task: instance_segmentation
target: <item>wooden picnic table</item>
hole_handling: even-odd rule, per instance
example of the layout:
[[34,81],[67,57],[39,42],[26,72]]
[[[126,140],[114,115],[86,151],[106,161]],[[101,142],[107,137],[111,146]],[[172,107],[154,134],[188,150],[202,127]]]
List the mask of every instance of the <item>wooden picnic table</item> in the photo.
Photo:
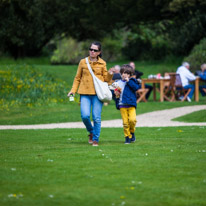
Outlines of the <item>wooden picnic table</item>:
[[[163,102],[164,100],[164,85],[166,82],[170,82],[170,79],[163,78],[159,79],[155,78],[147,79],[149,78],[145,79],[147,78],[143,79],[140,80],[142,80],[141,85],[143,89],[145,88],[145,84],[148,83],[152,83],[153,85],[153,100],[156,101],[156,85],[159,84],[160,86],[160,102]],[[197,76],[195,82],[194,80],[195,87],[194,98],[197,103],[199,100],[199,84],[200,78],[198,77]]]
[[153,85],[153,100],[156,101],[156,84],[159,84],[160,86],[160,102],[163,102],[164,100],[164,83],[166,82],[170,82],[170,79],[163,78],[159,79],[161,78],[157,79],[158,78],[152,78],[150,79],[141,79],[142,82],[141,83],[142,88],[144,89],[145,87],[145,83],[152,83]]

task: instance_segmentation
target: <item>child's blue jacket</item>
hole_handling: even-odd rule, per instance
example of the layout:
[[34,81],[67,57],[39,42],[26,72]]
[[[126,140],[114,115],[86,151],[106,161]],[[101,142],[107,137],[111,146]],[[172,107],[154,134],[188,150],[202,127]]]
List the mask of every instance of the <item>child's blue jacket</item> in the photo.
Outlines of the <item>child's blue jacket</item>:
[[[127,82],[123,91],[122,102],[124,104],[130,105],[135,107],[135,109],[137,105],[136,101],[137,101],[136,91],[141,88],[141,87],[138,82],[135,78],[129,78],[131,79]],[[120,98],[116,99],[116,106],[118,110],[119,108],[119,99]]]

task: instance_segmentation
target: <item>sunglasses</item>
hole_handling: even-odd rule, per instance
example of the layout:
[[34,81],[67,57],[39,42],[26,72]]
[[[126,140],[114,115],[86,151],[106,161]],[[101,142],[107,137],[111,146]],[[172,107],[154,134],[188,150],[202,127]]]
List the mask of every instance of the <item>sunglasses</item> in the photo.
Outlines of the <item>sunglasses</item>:
[[94,49],[90,48],[89,47],[89,51],[91,51],[98,52],[99,50]]

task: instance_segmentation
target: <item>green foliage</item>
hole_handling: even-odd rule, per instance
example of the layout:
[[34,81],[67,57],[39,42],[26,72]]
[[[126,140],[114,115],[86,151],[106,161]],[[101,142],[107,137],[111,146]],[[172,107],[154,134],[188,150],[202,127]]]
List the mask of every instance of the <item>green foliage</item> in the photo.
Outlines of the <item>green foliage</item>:
[[37,57],[29,57],[14,59],[13,57],[7,56],[2,57],[4,56],[0,57],[0,62],[1,68],[4,64],[4,66],[9,65],[17,65],[21,64],[22,66],[22,64],[35,65],[33,64],[40,65],[49,65],[50,63],[50,58],[48,57],[43,56]]
[[186,10],[190,10],[195,9],[196,6],[197,8],[197,5],[202,7],[206,5],[206,2],[203,0],[172,0],[169,4],[169,10],[173,12],[180,12],[184,9]]
[[34,104],[39,105],[45,104],[62,102],[66,102],[67,100],[66,96],[68,92],[68,85],[64,81],[54,78],[50,75],[46,73],[40,73],[30,66],[24,65],[20,66],[16,66],[13,68],[9,68],[5,70],[0,71],[1,75],[0,76],[0,94],[1,92],[0,100],[1,110],[7,109],[11,106],[16,106],[20,105],[25,104],[30,107],[34,105]]
[[184,61],[186,61],[190,63],[191,65],[191,69],[194,73],[196,70],[200,70],[200,66],[204,63],[206,62],[206,38],[205,38],[201,40],[199,44],[194,47],[189,55],[185,59],[184,57]]
[[72,29],[68,26],[72,21],[74,23],[73,15],[70,14],[74,11],[77,5],[73,5],[73,1],[62,1],[54,0],[49,2],[46,0],[26,0],[28,1],[20,0],[11,0],[9,1],[1,1],[0,4],[0,29],[1,49],[10,53],[13,57],[35,56],[39,54],[44,46],[55,36],[64,32],[65,28]]
[[53,206],[62,205],[81,206],[101,206],[124,205],[133,206],[138,205],[143,206],[161,206],[165,205],[172,206],[201,206],[205,205],[206,199],[206,185],[205,172],[206,168],[205,159],[205,145],[206,143],[205,132],[206,127],[198,127],[193,126],[187,127],[147,128],[137,128],[135,133],[137,138],[136,143],[129,145],[124,145],[123,128],[102,128],[100,142],[100,146],[97,148],[90,146],[87,142],[87,134],[86,129],[64,129],[42,130],[2,130],[0,133],[0,180],[1,184],[0,191],[1,196],[0,201],[0,205],[9,206],[14,205],[29,206],[44,205]]
[[[78,41],[71,37],[65,37],[57,41],[53,40],[55,42],[57,49],[56,49],[51,57],[51,63],[54,64],[78,64],[80,60],[81,59],[88,55],[88,48],[92,41],[87,40],[87,41]],[[106,61],[115,61],[122,58],[122,55],[121,51],[123,47],[124,42],[123,39],[123,35],[120,30],[115,32],[117,33],[113,36],[109,35],[101,40],[100,41],[102,45],[102,49],[103,59]]]
[[122,49],[123,51],[125,43],[127,36],[127,31],[124,30],[126,29],[121,29],[119,30],[114,30],[112,35],[108,35],[104,38],[101,40],[103,47],[103,57],[106,61],[110,61],[110,62],[119,60],[124,58],[122,54]]
[[206,36],[206,17],[205,13],[206,5],[205,0],[191,0],[187,1],[185,0],[175,0],[170,3],[168,10],[172,13],[169,15],[173,15],[173,19],[172,17],[173,22],[168,28],[172,44],[173,49],[173,53],[177,55],[188,55],[191,51],[194,46],[194,45],[198,44],[200,40]]
[[154,25],[150,24],[141,24],[138,26],[133,27],[133,31],[129,32],[125,48],[124,47],[123,52],[128,59],[135,60],[142,59],[146,60],[151,59],[161,59],[170,54],[171,48],[170,40],[169,40],[167,31],[166,30],[166,24],[170,23],[168,22],[158,22],[160,23]]
[[[117,0],[111,0],[105,1],[97,0],[93,2],[89,0],[85,1],[67,0],[54,0],[50,1],[46,0],[8,0],[0,0],[0,40],[1,38],[0,50],[10,53],[16,58],[24,56],[35,56],[40,54],[44,46],[53,38],[64,33],[80,41],[90,39],[101,39],[108,35],[108,33],[113,33],[114,29],[130,28],[134,25],[136,25],[143,21],[158,20],[162,14],[161,9],[167,5],[169,0],[163,2],[149,0],[141,1],[129,0],[131,1]],[[127,15],[124,14],[126,10]]]
[[[51,63],[54,64],[76,64],[83,58],[87,55],[88,55],[88,48],[87,49],[85,52],[84,48],[86,43],[84,42],[78,42],[74,39],[70,37],[68,38],[66,38],[66,37],[56,41],[56,45],[57,49],[56,49],[51,57]],[[89,47],[89,43],[88,42],[88,46],[86,47]]]
[[[48,0],[4,0],[0,2],[0,37],[1,41],[0,48],[0,54],[10,54],[16,58],[28,56],[35,56],[45,54],[50,55],[50,51],[48,48],[48,43],[57,36],[64,34],[73,38],[80,42],[90,39],[101,40],[105,43],[105,60],[114,61],[125,56],[129,59],[160,59],[168,55],[188,55],[191,50],[200,40],[206,36],[206,17],[205,13],[206,5],[204,0],[176,0],[154,1],[150,0],[140,1],[131,0],[127,1],[123,0],[111,0],[105,1],[97,0],[92,2],[89,0],[85,1],[67,0],[55,0],[48,2]],[[63,62],[70,63],[77,62],[78,53],[81,57],[83,50],[72,45],[74,54],[72,58],[67,59],[71,51],[63,47],[69,43],[65,42],[61,46],[61,50],[65,50],[64,55],[60,53],[60,48],[57,49],[53,57],[55,63]],[[128,33],[125,31],[131,31],[128,37],[128,41],[123,40],[113,33],[119,30],[123,37]]]

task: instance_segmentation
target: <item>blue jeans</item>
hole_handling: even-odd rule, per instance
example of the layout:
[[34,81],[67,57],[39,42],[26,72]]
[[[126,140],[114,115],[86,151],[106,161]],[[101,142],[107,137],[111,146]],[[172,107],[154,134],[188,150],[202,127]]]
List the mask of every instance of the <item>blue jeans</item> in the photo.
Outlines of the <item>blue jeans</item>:
[[[93,141],[95,141],[99,142],[99,138],[101,130],[101,115],[103,103],[100,101],[96,95],[81,95],[80,97],[81,105],[80,103],[81,109],[81,117],[83,122],[86,127],[86,128],[89,133],[93,133]],[[92,109],[92,117],[94,126],[93,127],[90,119],[90,115]]]
[[191,90],[188,96],[191,100],[192,98],[194,93],[195,87],[194,85],[190,84],[183,87],[186,89],[191,89]]

